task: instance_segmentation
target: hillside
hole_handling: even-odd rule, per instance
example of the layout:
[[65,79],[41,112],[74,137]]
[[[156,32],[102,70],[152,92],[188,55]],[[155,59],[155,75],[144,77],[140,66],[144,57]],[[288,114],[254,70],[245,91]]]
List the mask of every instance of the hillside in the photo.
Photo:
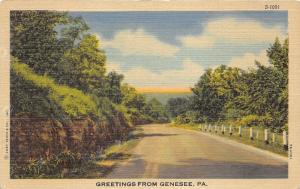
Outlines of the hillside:
[[146,96],[147,100],[152,99],[150,98],[155,98],[161,102],[162,104],[166,104],[168,100],[168,99],[172,98],[181,97],[187,97],[191,95],[193,93],[189,92],[171,93],[173,92],[167,93],[162,93],[156,92],[158,93],[152,92],[146,92],[141,94],[144,94]]

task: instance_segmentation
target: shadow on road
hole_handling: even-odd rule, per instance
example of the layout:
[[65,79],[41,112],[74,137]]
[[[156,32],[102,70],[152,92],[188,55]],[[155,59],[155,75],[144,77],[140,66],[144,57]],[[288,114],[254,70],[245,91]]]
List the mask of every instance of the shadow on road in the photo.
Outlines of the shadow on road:
[[278,178],[288,178],[288,165],[265,165],[257,163],[243,163],[239,162],[219,161],[197,158],[190,159],[178,162],[178,165],[170,164],[157,164],[158,168],[155,176],[145,177],[145,167],[149,164],[155,164],[155,162],[148,162],[144,161],[141,157],[135,156],[128,164],[107,177],[108,178],[120,178],[118,179],[127,178],[165,178],[163,179],[171,178],[175,179],[184,178],[195,178],[232,179],[255,179]]
[[180,165],[172,165],[164,164],[160,166],[160,173],[159,178],[220,178],[245,179],[250,178],[254,179],[269,178],[288,178],[288,164],[276,165],[268,165],[257,163],[242,162],[222,161],[198,158],[194,158],[192,159],[184,160],[178,163]]
[[129,158],[130,156],[130,154],[122,153],[112,153],[108,155],[107,155],[105,160],[124,160]]
[[170,178],[177,179],[190,178],[198,178],[202,179],[206,178],[219,179],[250,179],[283,178],[288,178],[288,162],[276,160],[268,156],[248,151],[243,148],[234,146],[215,140],[212,138],[180,130],[158,126],[154,125],[140,128],[139,133],[133,136],[142,140],[128,160],[121,164],[117,165],[113,171],[105,178],[116,178],[120,179],[129,178]]

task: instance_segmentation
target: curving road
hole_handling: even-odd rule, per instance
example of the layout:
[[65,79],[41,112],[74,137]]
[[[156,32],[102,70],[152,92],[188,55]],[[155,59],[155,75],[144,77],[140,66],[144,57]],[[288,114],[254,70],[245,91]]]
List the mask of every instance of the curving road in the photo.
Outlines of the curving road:
[[142,138],[138,145],[132,150],[132,155],[130,159],[118,165],[106,178],[287,178],[288,172],[288,168],[287,161],[283,160],[267,153],[262,152],[251,147],[214,136],[209,136],[200,132],[171,127],[164,124],[152,124],[148,125],[140,126],[143,130]]

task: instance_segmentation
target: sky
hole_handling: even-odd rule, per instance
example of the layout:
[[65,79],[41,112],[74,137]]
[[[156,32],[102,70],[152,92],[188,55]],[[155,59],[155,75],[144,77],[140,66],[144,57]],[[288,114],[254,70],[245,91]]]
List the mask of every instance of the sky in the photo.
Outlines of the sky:
[[107,65],[108,71],[115,71],[124,75],[124,82],[129,83],[141,91],[154,90],[180,90],[185,91],[194,86],[206,69],[211,68],[215,68],[220,64],[247,69],[255,68],[254,60],[258,60],[264,65],[269,65],[266,55],[266,50],[274,41],[277,36],[282,42],[288,35],[288,13],[285,11],[232,11],[221,12],[191,11],[187,12],[183,11],[166,11],[162,12],[158,11],[138,12],[72,12],[71,15],[76,16],[82,16],[90,28],[90,32],[99,37],[100,41],[100,47],[105,51],[107,58]]

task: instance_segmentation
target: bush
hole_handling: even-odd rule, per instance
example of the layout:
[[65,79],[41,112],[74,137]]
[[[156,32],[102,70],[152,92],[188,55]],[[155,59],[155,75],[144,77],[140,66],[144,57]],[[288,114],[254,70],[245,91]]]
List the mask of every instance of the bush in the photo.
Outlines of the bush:
[[202,120],[201,119],[201,118],[197,112],[192,111],[189,111],[185,112],[186,113],[180,115],[175,118],[175,123],[181,124],[194,123],[199,123],[204,121]]
[[274,131],[276,130],[277,131],[281,132],[281,129],[278,130],[278,128],[274,127],[273,123],[274,121],[274,119],[269,115],[260,116],[251,114],[251,115],[244,116],[236,120],[227,121],[227,123],[232,125],[239,126],[243,126],[250,127],[255,126],[269,128]]
[[[83,172],[88,164],[91,164],[95,159],[95,154],[85,154],[75,153],[70,151],[66,151],[60,153],[56,155],[52,155],[48,158],[42,158],[33,160],[29,160],[26,162],[11,162],[11,178],[36,178],[38,177],[43,178],[48,177],[61,178],[67,175],[67,174]],[[63,170],[69,170],[63,174]]]

